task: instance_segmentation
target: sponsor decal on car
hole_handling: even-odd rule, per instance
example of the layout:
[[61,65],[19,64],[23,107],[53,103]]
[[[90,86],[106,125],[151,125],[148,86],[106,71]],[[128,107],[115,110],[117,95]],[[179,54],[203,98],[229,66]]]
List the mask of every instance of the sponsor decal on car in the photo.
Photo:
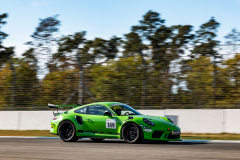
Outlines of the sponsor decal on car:
[[174,135],[180,135],[180,131],[178,130],[174,131],[173,130],[171,134]]
[[144,131],[148,132],[152,132],[152,129],[144,129]]
[[111,109],[115,110],[118,109],[122,109],[122,107],[118,105],[115,105],[111,106]]

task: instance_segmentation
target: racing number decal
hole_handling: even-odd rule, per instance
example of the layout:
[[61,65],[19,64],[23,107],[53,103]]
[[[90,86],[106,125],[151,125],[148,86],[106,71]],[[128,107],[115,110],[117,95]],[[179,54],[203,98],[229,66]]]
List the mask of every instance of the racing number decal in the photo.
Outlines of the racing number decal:
[[106,119],[106,128],[115,129],[116,129],[116,120],[114,119]]

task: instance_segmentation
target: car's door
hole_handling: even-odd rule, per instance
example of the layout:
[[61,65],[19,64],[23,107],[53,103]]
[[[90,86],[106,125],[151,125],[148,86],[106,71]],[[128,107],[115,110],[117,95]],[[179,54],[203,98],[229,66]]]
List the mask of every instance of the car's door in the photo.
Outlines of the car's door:
[[118,124],[116,117],[108,116],[106,116],[102,115],[106,112],[108,112],[112,114],[110,115],[113,115],[110,110],[105,106],[101,105],[92,105],[90,106],[89,107],[89,114],[85,116],[85,121],[88,126],[92,131],[92,132],[99,133],[103,133],[108,134],[106,133],[115,134],[117,130],[117,122]]
[[77,131],[81,133],[82,133],[87,130],[89,130],[89,128],[84,121],[84,120],[86,116],[89,112],[89,107],[87,107],[89,106],[78,109],[74,111],[75,113],[75,118],[77,122],[78,123],[75,123]]

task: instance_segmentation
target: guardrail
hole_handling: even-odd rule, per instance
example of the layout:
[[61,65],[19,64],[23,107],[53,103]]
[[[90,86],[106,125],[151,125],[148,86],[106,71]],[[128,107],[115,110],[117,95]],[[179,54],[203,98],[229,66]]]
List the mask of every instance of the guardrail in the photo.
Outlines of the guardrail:
[[[163,110],[137,110],[141,113],[145,115],[157,116],[174,117],[177,125],[181,128],[181,133],[220,133],[224,132],[233,133],[240,133],[240,129],[239,125],[240,119],[240,109],[165,109]],[[0,121],[4,123],[0,123],[0,130],[49,130],[51,127],[49,122],[53,119],[53,115],[52,111],[0,111]]]

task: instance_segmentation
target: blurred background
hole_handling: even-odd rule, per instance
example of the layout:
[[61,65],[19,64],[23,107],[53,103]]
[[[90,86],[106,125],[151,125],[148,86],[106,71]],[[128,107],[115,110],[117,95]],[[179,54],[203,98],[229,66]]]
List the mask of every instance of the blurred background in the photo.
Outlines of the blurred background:
[[155,1],[148,3],[144,1],[128,1],[114,2],[107,0],[101,1],[75,1],[71,2],[50,0],[5,1],[1,0],[0,11],[0,110],[48,110],[47,103],[60,104],[84,104],[103,101],[115,101],[125,103],[137,109],[199,109],[203,108],[222,109],[240,108],[240,31],[237,10],[240,6],[240,1],[236,0],[231,1],[211,1],[206,3],[185,1],[175,1],[171,2]]
[[[0,0],[0,151],[1,159],[74,159],[138,159],[239,159],[240,141],[240,30],[240,0],[205,0],[199,1],[179,0],[64,0]],[[48,103],[59,105],[76,104],[82,105],[102,101],[114,101],[128,104],[144,115],[170,117],[181,129],[182,142],[172,142],[168,143],[150,142],[134,145],[126,145],[122,140],[105,140],[99,144],[88,139],[82,139],[75,143],[65,143],[60,141],[56,135],[49,134],[50,122],[54,116],[47,106]]]

